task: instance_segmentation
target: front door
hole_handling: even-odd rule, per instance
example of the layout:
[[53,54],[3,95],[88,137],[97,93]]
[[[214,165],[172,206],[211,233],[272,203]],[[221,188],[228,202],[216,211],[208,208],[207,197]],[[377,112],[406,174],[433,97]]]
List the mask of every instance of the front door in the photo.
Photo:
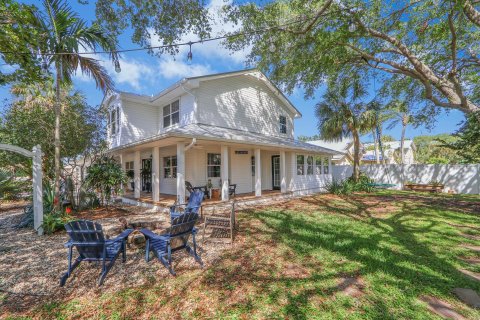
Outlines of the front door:
[[272,157],[272,189],[276,190],[280,190],[281,179],[280,176],[280,157],[279,155],[275,155],[273,156]]
[[151,173],[152,175],[151,168],[151,164],[152,160],[150,159],[143,159],[142,162],[141,178],[142,182],[142,186],[141,190],[144,192],[151,192]]

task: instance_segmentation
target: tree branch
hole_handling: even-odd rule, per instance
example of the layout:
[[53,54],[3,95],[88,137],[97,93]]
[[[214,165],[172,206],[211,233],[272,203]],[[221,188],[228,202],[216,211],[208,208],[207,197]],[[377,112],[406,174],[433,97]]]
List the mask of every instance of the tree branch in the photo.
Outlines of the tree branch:
[[318,20],[329,8],[333,2],[333,0],[327,0],[320,8],[312,19],[313,20],[301,30],[291,30],[293,29],[279,27],[278,30],[284,31],[287,32],[298,35],[305,34],[310,31]]
[[463,11],[469,20],[473,23],[479,27],[480,27],[480,12],[476,10],[471,1],[469,0],[465,0],[464,3],[463,7]]

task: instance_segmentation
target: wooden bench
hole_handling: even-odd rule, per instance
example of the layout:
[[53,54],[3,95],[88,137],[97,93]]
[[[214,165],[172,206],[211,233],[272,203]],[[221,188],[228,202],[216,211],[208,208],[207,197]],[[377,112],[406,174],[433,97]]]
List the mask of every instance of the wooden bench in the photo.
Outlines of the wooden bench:
[[437,193],[442,192],[444,188],[444,184],[405,184],[404,186],[404,190],[414,191],[427,192]]

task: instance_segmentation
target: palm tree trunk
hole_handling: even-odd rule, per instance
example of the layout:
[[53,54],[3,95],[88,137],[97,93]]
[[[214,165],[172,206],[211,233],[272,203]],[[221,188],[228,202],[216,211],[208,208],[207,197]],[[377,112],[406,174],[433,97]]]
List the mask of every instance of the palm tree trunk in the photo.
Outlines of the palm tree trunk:
[[355,182],[359,180],[360,174],[360,138],[358,133],[356,130],[352,130],[353,139],[354,145],[354,153],[353,170],[353,174],[352,176]]
[[408,122],[408,116],[405,114],[403,114],[402,117],[402,127],[401,138],[400,147],[401,163],[403,166],[404,162],[404,145],[406,129]]
[[60,160],[61,162],[60,149],[61,145],[60,136],[60,128],[61,106],[61,95],[60,91],[61,73],[61,66],[57,64],[56,77],[56,98],[54,112],[55,110],[55,121],[54,144],[55,150],[54,157],[54,171],[55,175],[54,182],[54,196],[55,210],[59,211],[61,209],[60,194],[60,183],[61,167]]
[[374,141],[374,147],[376,159],[376,164],[380,164],[380,160],[379,149],[377,137],[375,129],[375,127],[372,131],[372,133]]
[[383,148],[381,139],[382,139],[383,130],[382,129],[382,125],[378,126],[378,142],[380,146],[380,148],[382,159],[382,164],[385,165],[386,163],[384,148]]

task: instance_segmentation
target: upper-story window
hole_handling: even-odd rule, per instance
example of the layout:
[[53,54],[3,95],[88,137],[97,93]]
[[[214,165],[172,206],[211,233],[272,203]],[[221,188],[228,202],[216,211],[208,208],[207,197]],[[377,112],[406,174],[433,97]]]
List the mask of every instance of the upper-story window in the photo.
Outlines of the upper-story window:
[[166,128],[179,123],[179,100],[176,101],[168,105],[163,107],[163,127]]
[[118,133],[119,132],[120,124],[120,110],[118,106],[110,109],[110,110],[107,117],[107,126],[112,136]]
[[280,133],[285,134],[287,133],[287,126],[286,117],[284,116],[280,116],[279,119]]

